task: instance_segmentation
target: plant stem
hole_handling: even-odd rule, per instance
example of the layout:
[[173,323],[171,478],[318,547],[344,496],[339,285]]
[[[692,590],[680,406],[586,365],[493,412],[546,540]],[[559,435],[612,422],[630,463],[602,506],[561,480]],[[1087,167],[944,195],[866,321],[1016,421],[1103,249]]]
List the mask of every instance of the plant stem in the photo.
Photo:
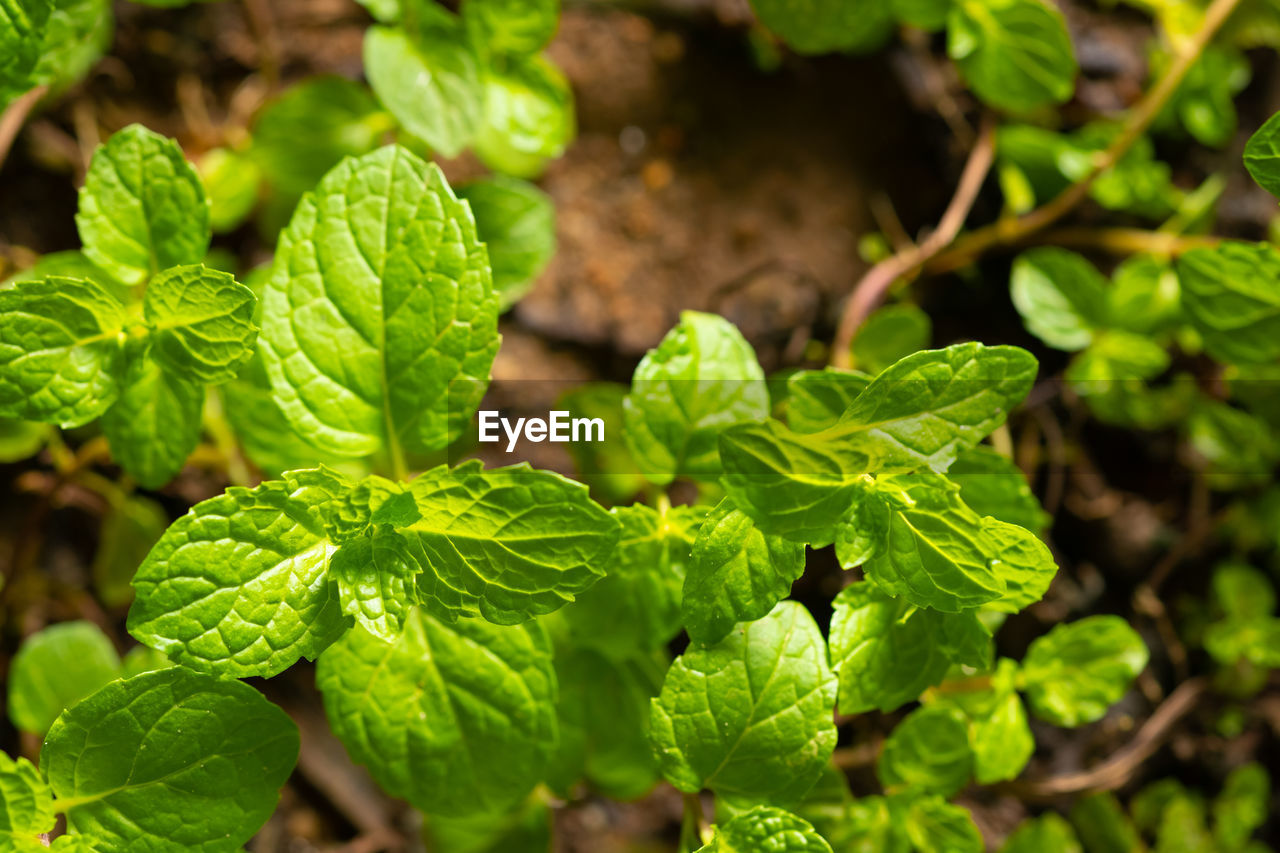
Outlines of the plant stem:
[[[1017,242],[1017,245],[1052,245],[1083,249],[1090,249],[1122,256],[1140,253],[1147,253],[1163,256],[1176,256],[1196,248],[1211,248],[1220,244],[1223,238],[1209,235],[1181,235],[1160,231],[1126,228],[1063,227],[1032,234]],[[927,263],[925,270],[932,274],[954,271],[970,264],[974,258],[948,252]]]
[[848,368],[852,366],[851,346],[858,329],[897,279],[915,274],[925,263],[952,242],[962,227],[993,163],[995,150],[995,121],[989,114],[984,120],[979,137],[970,154],[955,194],[936,230],[917,246],[912,246],[875,265],[860,281],[843,312],[833,346],[831,362],[835,367]]
[[1116,139],[1095,159],[1092,170],[1046,204],[1018,218],[1000,220],[956,239],[994,160],[994,130],[989,119],[972,151],[955,194],[936,231],[920,245],[907,248],[874,266],[859,282],[845,308],[833,343],[831,363],[839,368],[852,366],[850,347],[860,325],[883,298],[895,280],[913,278],[926,268],[932,272],[952,271],[972,263],[986,251],[998,245],[1016,244],[1052,225],[1082,202],[1099,176],[1116,165],[1150,127],[1213,38],[1239,4],[1241,0],[1215,0],[1206,11],[1201,28],[1182,49],[1162,77],[1129,114]]
[[1049,202],[1019,218],[1002,220],[975,231],[958,240],[929,267],[953,269],[963,266],[996,245],[1016,243],[1058,221],[1087,197],[1092,186],[1101,175],[1116,165],[1150,127],[1198,60],[1213,37],[1239,5],[1240,0],[1216,0],[1205,12],[1202,26],[1178,54],[1164,75],[1133,109],[1112,144],[1096,158],[1092,170]]
[[45,84],[34,88],[14,100],[0,115],[0,166],[2,166],[13,143],[29,115],[49,88]]
[[683,853],[693,853],[703,846],[702,831],[705,821],[700,793],[683,793],[684,810],[679,851]]
[[203,420],[205,428],[225,462],[228,479],[233,485],[246,486],[250,485],[252,480],[250,472],[234,434],[225,417],[225,408],[220,390],[216,388],[209,388],[207,394]]

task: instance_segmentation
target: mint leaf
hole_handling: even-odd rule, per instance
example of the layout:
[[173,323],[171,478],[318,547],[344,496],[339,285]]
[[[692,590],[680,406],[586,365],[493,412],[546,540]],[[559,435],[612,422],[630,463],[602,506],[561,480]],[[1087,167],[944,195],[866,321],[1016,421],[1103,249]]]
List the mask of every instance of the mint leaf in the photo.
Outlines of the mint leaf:
[[489,168],[517,177],[530,178],[541,174],[547,160],[559,157],[577,132],[572,90],[562,72],[543,55],[533,56],[511,56],[496,58],[482,73],[484,106],[483,121],[474,144],[476,153]]
[[924,690],[940,682],[944,678],[954,659],[946,639],[950,622],[971,622],[976,630],[990,638],[972,613],[946,614],[925,608],[916,608],[905,601],[889,597],[870,582],[862,581],[846,586],[835,600],[829,640],[832,667],[839,677],[838,706],[842,714],[849,715],[876,709],[887,712],[917,699]]
[[800,54],[815,54],[842,51],[870,51],[884,43],[892,33],[893,21],[888,0],[874,0],[855,6],[840,0],[751,0],[752,7],[761,23]]
[[806,433],[819,432],[835,424],[863,390],[871,383],[872,377],[864,373],[827,368],[821,371],[811,370],[797,371],[787,379],[787,423],[795,432]]
[[69,831],[81,834],[103,849],[175,853],[196,849],[210,853],[234,853],[262,826],[275,808],[279,790],[293,769],[299,749],[298,730],[290,719],[251,687],[174,667],[113,682],[65,712],[53,725],[41,751],[41,767],[68,818]]
[[264,299],[261,344],[277,403],[302,437],[326,451],[343,456],[363,456],[383,449],[440,450],[459,434],[482,396],[497,347],[497,300],[493,293],[484,246],[477,239],[470,212],[453,195],[438,168],[393,145],[338,165],[299,206],[281,239]]
[[596,790],[615,799],[630,800],[645,794],[661,777],[647,738],[650,699],[659,691],[667,660],[664,654],[650,659],[616,662],[589,649],[576,648],[557,653],[555,667],[559,690],[556,706],[560,733],[559,743],[547,775],[547,782],[558,792],[568,792],[579,779],[584,779]]
[[384,26],[372,26],[365,32],[363,63],[372,90],[402,126],[446,157],[456,157],[472,140],[482,121],[484,100],[479,64],[460,21],[445,9],[434,4],[420,3],[415,6],[422,19],[415,32]]
[[1266,575],[1250,566],[1236,563],[1225,563],[1216,567],[1211,580],[1211,588],[1214,605],[1228,618],[1245,620],[1272,616],[1276,606],[1276,594]]
[[510,307],[524,295],[554,256],[556,247],[555,207],[550,197],[533,185],[519,179],[496,176],[471,182],[458,189],[458,197],[467,201],[475,218],[478,236],[486,245],[492,267],[494,288],[497,292],[503,309]]
[[1043,0],[957,0],[952,6],[948,23],[948,52],[968,84],[985,103],[1008,112],[1021,113],[1066,102],[1073,94],[1078,67],[1062,13],[1053,5]]
[[946,23],[951,0],[891,0],[890,4],[897,19],[901,22],[930,31],[936,31],[942,29]]
[[115,400],[117,393],[116,374],[121,370],[122,348],[120,337],[126,320],[121,304],[98,285],[86,280],[58,278],[24,282],[0,291],[0,393],[0,414],[10,417],[58,424],[65,427],[80,426],[100,416]]
[[281,96],[263,108],[252,125],[252,146],[249,153],[273,187],[290,199],[313,188],[325,174],[347,156],[360,156],[378,148],[380,137],[394,124],[363,85],[342,77],[322,75],[309,78],[285,91]]
[[93,584],[97,595],[107,605],[113,607],[129,603],[134,595],[130,583],[136,570],[169,525],[169,516],[161,506],[151,499],[136,494],[110,506],[103,520],[92,567]]
[[1060,726],[1073,727],[1102,718],[1109,707],[1123,696],[1148,662],[1148,651],[1140,636],[1121,617],[1105,615],[1089,617],[1059,626],[1032,642],[1022,663],[1022,685],[1033,712],[1039,717]]
[[1280,279],[1280,254],[1271,245],[1228,242],[1214,248],[1193,249],[1178,258],[1177,269],[1182,286],[1182,301],[1187,317],[1201,335],[1207,352],[1219,361],[1247,364],[1273,361],[1280,356],[1280,297],[1274,283]]
[[863,324],[853,342],[853,355],[855,366],[860,370],[876,375],[904,358],[928,347],[932,332],[932,323],[928,315],[918,307],[906,303],[882,307],[871,314]]
[[1256,183],[1273,195],[1280,197],[1280,112],[1266,121],[1249,139],[1244,152],[1244,164]]
[[49,430],[45,425],[7,418],[0,418],[0,463],[10,463],[24,460],[36,454],[45,444],[49,436]]
[[1029,331],[1051,347],[1069,351],[1083,349],[1092,341],[1095,329],[1107,323],[1108,291],[1107,282],[1090,262],[1077,253],[1054,247],[1042,247],[1024,253],[1015,260],[1011,281],[1011,297]]
[[605,568],[605,575],[561,611],[577,644],[598,650],[616,661],[634,657],[637,653],[660,650],[679,633],[682,624],[681,595],[697,526],[705,510],[683,507],[655,509],[639,504],[614,508],[610,513],[621,525],[621,536]]
[[1015,778],[1026,765],[1034,751],[1035,744],[1022,701],[1017,692],[1017,663],[1008,659],[1001,659],[989,676],[990,686],[982,690],[964,691],[941,697],[942,701],[963,711],[968,719],[969,741],[974,757],[973,773],[976,780],[983,785]]
[[831,847],[805,819],[778,808],[763,806],[753,809],[717,826],[712,841],[700,849],[699,853],[752,853],[756,851],[777,851],[781,853],[831,853]]
[[248,152],[226,147],[219,147],[208,151],[198,160],[197,169],[210,201],[211,228],[216,233],[226,233],[234,230],[246,220],[257,204],[263,176],[257,160]]
[[399,634],[409,611],[415,602],[414,579],[421,569],[410,555],[403,539],[392,531],[378,531],[371,537],[362,537],[342,546],[332,557],[329,575],[336,584],[343,613],[354,617],[355,622],[375,637],[385,642],[392,642]]
[[1084,853],[1074,831],[1066,820],[1056,813],[1048,812],[1039,817],[1025,820],[1008,836],[999,853]]
[[588,498],[586,487],[553,473],[535,470],[523,465],[485,471],[477,460],[452,469],[440,467],[424,473],[409,484],[422,518],[399,531],[407,542],[409,552],[424,570],[417,576],[419,597],[429,612],[450,622],[461,616],[479,616],[500,624],[516,624],[557,609],[587,590],[601,577],[620,535],[620,523]]
[[931,793],[949,796],[959,791],[968,781],[972,767],[973,757],[969,744],[967,725],[963,715],[954,709],[943,706],[923,706],[908,715],[896,726],[885,743],[876,765],[877,776],[888,793],[908,792]]
[[1244,850],[1254,832],[1266,823],[1271,795],[1270,778],[1265,768],[1260,763],[1250,762],[1232,770],[1228,776],[1221,792],[1212,804],[1213,822],[1213,835],[1223,850]]
[[1108,317],[1113,327],[1143,335],[1149,335],[1168,330],[1182,323],[1183,319],[1180,309],[1180,282],[1171,262],[1148,255],[1133,255],[1123,261],[1113,272],[1111,289],[1108,295],[1109,306]]
[[135,123],[116,133],[94,153],[79,199],[76,223],[88,258],[124,284],[136,285],[168,267],[199,263],[206,255],[210,238],[210,207],[198,175],[175,142]]
[[134,637],[187,667],[231,677],[270,676],[281,672],[301,657],[313,659],[345,629],[337,594],[325,580],[334,547],[326,538],[318,507],[333,499],[338,482],[326,487],[318,473],[303,471],[281,481],[270,481],[251,489],[233,486],[224,494],[202,502],[172,524],[136,572],[133,584],[137,594],[129,614],[128,629]]
[[142,347],[130,347],[126,368],[120,383],[122,389],[119,397],[103,415],[102,428],[110,444],[113,459],[144,487],[155,489],[161,487],[181,471],[188,457],[199,442],[205,393],[203,386],[170,371],[151,359]]
[[906,816],[906,830],[916,851],[920,853],[982,853],[985,848],[982,836],[967,809],[947,802],[939,796],[917,798],[909,804]]
[[695,540],[689,571],[684,581],[683,608],[686,627],[692,640],[707,645],[719,642],[740,622],[751,622],[768,614],[778,602],[789,595],[792,584],[803,574],[805,567],[805,547],[801,544],[761,533],[748,516],[736,508],[731,499],[725,498],[706,516]]
[[1086,851],[1098,850],[1107,853],[1142,849],[1144,843],[1114,795],[1108,792],[1090,795],[1080,799],[1071,807],[1070,818]]
[[835,746],[836,734],[832,719],[837,684],[828,666],[825,641],[807,610],[796,602],[782,602],[764,619],[744,624],[715,646],[687,650],[670,667],[660,694],[652,703],[650,737],[666,779],[682,791],[694,792],[707,787],[719,794],[788,801],[804,794],[816,781]]
[[130,289],[116,280],[86,257],[82,251],[76,250],[45,253],[30,267],[15,274],[0,284],[6,286],[24,281],[35,281],[53,277],[86,279],[96,284],[102,289],[123,302],[131,301],[132,294]]
[[61,712],[119,676],[121,663],[114,646],[97,625],[85,620],[52,625],[28,638],[13,659],[7,683],[9,717],[18,729],[43,736]]
[[1025,350],[1008,346],[986,347],[976,343],[964,343],[938,350],[923,351],[903,359],[878,375],[830,431],[819,434],[832,441],[848,440],[873,459],[878,474],[927,466],[937,471],[945,470],[963,450],[972,447],[1006,420],[1008,412],[1028,394],[1038,369],[1037,361]]
[[320,656],[316,675],[331,726],[355,761],[365,765],[383,788],[426,812],[458,816],[497,812],[512,806],[541,780],[557,738],[554,705],[556,686],[549,640],[538,623],[501,627],[479,619],[464,619],[448,626],[417,610],[406,619],[404,631],[394,643],[384,643],[357,626]]
[[679,476],[713,478],[720,472],[717,438],[726,427],[746,421],[765,419],[770,409],[764,375],[749,344],[732,324],[719,316],[687,311],[656,349],[650,350],[635,369],[631,391],[624,403],[626,441],[646,477],[662,486]]
[[1044,530],[1051,520],[1040,504],[1021,470],[1012,461],[989,446],[980,445],[961,454],[947,471],[947,478],[960,487],[960,498],[980,516],[990,516],[1035,532]]
[[493,54],[533,54],[544,48],[554,35],[559,20],[560,0],[464,0],[461,6],[461,14],[472,43]]
[[37,768],[25,758],[14,759],[0,752],[0,840],[15,844],[30,840],[35,850],[35,835],[52,832],[56,820],[52,800],[52,794]]
[[162,366],[178,375],[206,384],[217,384],[232,379],[252,353],[258,330],[252,321],[256,298],[250,289],[236,282],[230,274],[195,265],[169,269],[160,274],[148,285],[143,307],[145,319],[150,326],[154,357]]
[[953,613],[997,601],[1011,608],[1020,608],[1043,595],[1057,569],[1048,548],[1029,531],[989,517],[981,518],[961,501],[956,487],[937,474],[919,472],[883,480],[878,489],[888,519],[884,544],[875,550],[865,567],[869,578],[886,592],[921,606]]
[[33,73],[33,82],[48,85],[56,93],[79,81],[101,57],[110,44],[113,33],[114,17],[108,0],[56,0],[45,25],[39,58]]
[[43,38],[52,7],[51,0],[0,0],[0,108],[6,107],[11,100],[31,88],[36,67],[40,57]]

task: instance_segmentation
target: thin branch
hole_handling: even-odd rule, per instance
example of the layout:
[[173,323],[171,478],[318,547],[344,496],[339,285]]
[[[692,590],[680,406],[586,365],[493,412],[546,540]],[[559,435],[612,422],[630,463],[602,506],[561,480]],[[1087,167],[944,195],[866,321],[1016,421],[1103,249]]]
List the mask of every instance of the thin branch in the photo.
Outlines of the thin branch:
[[12,101],[0,116],[0,167],[2,167],[9,151],[19,132],[34,108],[47,91],[48,86],[42,85],[34,88]]
[[1085,199],[1095,181],[1104,173],[1115,166],[1149,128],[1175,93],[1214,36],[1239,5],[1240,0],[1216,0],[1205,12],[1203,24],[1171,64],[1165,74],[1134,108],[1111,146],[1097,157],[1090,172],[1043,206],[1019,218],[1002,220],[975,231],[958,240],[930,266],[931,270],[955,269],[966,265],[996,245],[1017,243],[1055,223]]
[[896,280],[920,270],[923,264],[951,243],[962,227],[993,164],[995,149],[995,121],[989,114],[984,120],[978,140],[971,151],[955,193],[936,230],[918,245],[896,254],[872,267],[857,285],[842,315],[833,346],[832,365],[848,368],[852,365],[851,346],[859,328]]
[[[1176,256],[1197,248],[1212,248],[1221,244],[1224,238],[1208,235],[1193,235],[1187,236],[1158,231],[1128,228],[1108,228],[1064,227],[1036,233],[1030,233],[1013,244],[1019,247],[1031,245],[1052,245],[1098,251],[1121,256],[1143,253],[1169,257]],[[948,252],[927,263],[927,271],[932,274],[950,272],[968,265],[973,261],[971,256]]]
[[1202,677],[1182,682],[1143,724],[1131,741],[1100,764],[1086,771],[1038,780],[1027,780],[1014,783],[1011,787],[1023,797],[1048,798],[1080,792],[1113,790],[1125,784],[1142,764],[1158,750],[1176,723],[1195,707],[1206,690],[1208,684]]

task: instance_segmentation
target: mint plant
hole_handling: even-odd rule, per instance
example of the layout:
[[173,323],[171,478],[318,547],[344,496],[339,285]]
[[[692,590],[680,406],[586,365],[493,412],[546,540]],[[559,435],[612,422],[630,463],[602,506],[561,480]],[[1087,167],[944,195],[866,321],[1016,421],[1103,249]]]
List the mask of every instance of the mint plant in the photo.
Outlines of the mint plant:
[[[1275,33],[1275,10],[1242,0],[1140,6],[1159,18],[1147,92],[1130,109],[1101,117],[1071,102],[1080,69],[1066,15],[1046,0],[754,0],[759,51],[773,34],[797,54],[875,50],[899,34],[919,51],[937,48],[956,73],[948,121],[970,154],[951,208],[918,243],[891,228],[862,242],[876,262],[849,295],[830,347],[813,339],[780,371],[727,316],[687,309],[622,382],[591,382],[565,392],[558,406],[605,423],[608,440],[568,446],[579,475],[479,460],[471,434],[502,344],[499,323],[555,254],[555,204],[531,182],[574,137],[573,93],[545,52],[560,15],[555,0],[361,0],[375,22],[364,35],[364,83],[326,75],[275,88],[240,123],[215,130],[193,165],[176,142],[131,124],[96,149],[78,196],[80,249],[46,254],[0,287],[0,462],[25,462],[38,505],[74,498],[105,515],[90,572],[95,601],[30,608],[4,687],[18,754],[0,757],[0,850],[238,852],[269,819],[299,758],[300,730],[269,698],[314,682],[330,731],[384,793],[422,814],[409,843],[445,853],[551,850],[564,826],[555,816],[592,798],[668,800],[680,814],[678,853],[1042,850],[1260,851],[1272,793],[1266,770],[1231,753],[1212,799],[1171,777],[1128,786],[1190,703],[1211,692],[1197,719],[1221,738],[1238,735],[1277,661],[1276,593],[1265,562],[1276,546],[1277,462],[1275,247],[1209,236],[1224,177],[1179,175],[1156,140],[1225,148],[1233,139],[1252,31]],[[1052,530],[1063,493],[1023,473],[1043,451],[1060,470],[1075,448],[1044,407],[1048,398],[1079,416],[1174,444],[1194,489],[1192,528],[1140,584],[1077,567],[1050,588],[1087,533]],[[84,0],[0,0],[0,102],[27,111],[83,74],[104,48],[112,10]],[[1005,302],[979,262],[1000,248],[1017,249],[1007,281],[1014,339],[1051,351],[1044,363],[1028,349],[937,329],[913,280],[958,269]],[[1216,548],[1202,601],[1163,600],[1156,589],[1187,554]],[[1280,195],[1280,125],[1272,118],[1248,142],[1243,163],[1261,187]],[[211,235],[238,232],[251,216],[274,253],[233,275]],[[0,613],[29,605],[37,557],[24,547],[4,570]],[[452,187],[436,162],[470,151],[495,174]],[[1003,840],[972,812],[997,795],[1012,806]],[[988,176],[995,222],[964,230]],[[1064,737],[1087,745],[1065,770],[1046,754]],[[1050,228],[1086,203],[1103,227]],[[1098,757],[1094,745],[1136,727],[1132,746]],[[977,131],[966,123],[970,94],[985,111]],[[137,644],[123,655],[111,630],[122,625]],[[1139,724],[1134,708],[1166,702]]]

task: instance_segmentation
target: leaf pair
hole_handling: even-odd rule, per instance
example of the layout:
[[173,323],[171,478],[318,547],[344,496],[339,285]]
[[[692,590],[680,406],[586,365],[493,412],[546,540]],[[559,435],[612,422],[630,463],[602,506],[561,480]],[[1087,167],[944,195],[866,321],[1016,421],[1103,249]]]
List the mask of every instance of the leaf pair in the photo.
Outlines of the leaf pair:
[[547,160],[560,155],[574,133],[572,94],[561,72],[540,52],[554,33],[560,8],[557,0],[467,0],[458,17],[430,0],[405,0],[398,4],[367,4],[383,24],[370,28],[365,39],[365,64],[371,87],[405,129],[447,157],[454,157],[470,144],[485,163],[503,173],[524,177],[539,173]]
[[184,853],[195,848],[213,853],[237,852],[267,820],[298,757],[298,729],[283,712],[249,686],[174,667],[111,682],[62,713],[49,731],[41,750],[39,770],[27,761],[0,755],[0,841],[23,853],[46,849],[36,836],[54,831],[56,813],[66,813],[69,835],[54,843],[54,850],[85,851],[145,850],[154,853]]
[[375,477],[354,485],[328,469],[296,471],[252,489],[237,488],[197,505],[169,528],[137,572],[128,628],[135,637],[189,667],[235,677],[277,675],[301,657],[314,659],[355,621],[381,637],[394,638],[416,603],[448,622],[477,615],[499,624],[516,624],[564,605],[595,582],[618,537],[618,523],[588,498],[584,487],[555,475],[521,466],[485,471],[477,463],[429,470],[404,488]]

